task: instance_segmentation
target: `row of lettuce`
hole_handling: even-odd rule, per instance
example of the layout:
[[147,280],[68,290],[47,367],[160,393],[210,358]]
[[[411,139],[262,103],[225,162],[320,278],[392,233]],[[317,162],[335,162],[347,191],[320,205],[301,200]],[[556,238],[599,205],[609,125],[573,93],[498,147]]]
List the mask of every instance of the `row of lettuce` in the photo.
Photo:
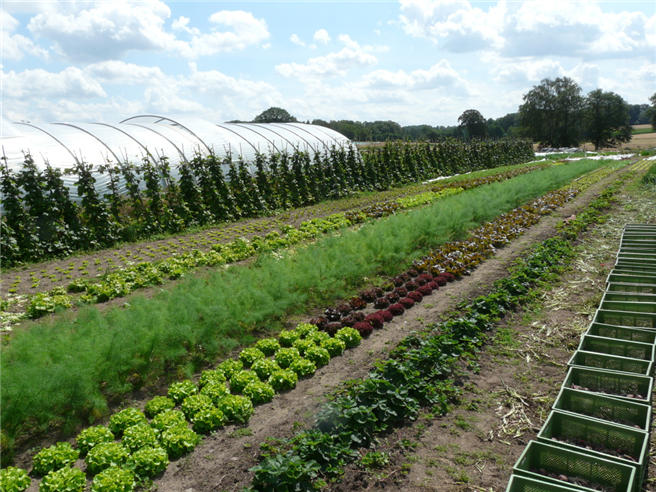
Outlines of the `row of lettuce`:
[[[360,154],[355,147],[336,147],[323,153],[310,154],[305,152],[258,154],[252,164],[228,155],[222,160],[214,155],[196,157],[178,167],[176,180],[166,158],[155,159],[148,157],[139,165],[130,162],[97,166],[81,162],[71,169],[80,203],[71,200],[60,170],[47,165],[42,171],[28,154],[21,170],[14,172],[6,164],[0,166],[3,215],[0,243],[3,267],[70,255],[75,252],[109,247],[123,241],[146,239],[162,233],[178,233],[188,228],[265,215],[274,211],[298,207],[363,191],[382,190],[422,180],[525,162],[533,158],[532,146],[526,141],[465,142],[449,140],[435,144],[390,143]],[[100,173],[109,181],[109,192],[102,197],[96,187],[96,176]]]
[[[417,267],[395,277],[382,287],[361,292],[359,296],[325,311],[325,315],[311,321],[316,324],[299,325],[294,331],[283,331],[278,338],[260,339],[253,348],[244,349],[236,360],[227,360],[213,370],[203,372],[198,386],[189,380],[171,385],[167,396],[156,397],[145,405],[145,414],[131,407],[111,416],[109,427],[99,426],[86,429],[77,438],[79,451],[62,442],[35,455],[33,473],[46,476],[39,487],[43,490],[54,490],[67,484],[82,482],[85,474],[72,472],[67,466],[77,460],[80,452],[87,453],[85,460],[89,474],[96,475],[91,490],[131,490],[135,475],[142,480],[161,472],[166,466],[166,457],[176,457],[191,450],[200,441],[197,432],[210,432],[226,422],[246,422],[253,411],[253,405],[270,401],[276,391],[293,389],[298,378],[308,376],[346,348],[357,346],[362,338],[411,307],[458,275],[470,270],[497,247],[506,243],[551,210],[577,194],[571,190],[559,190],[532,202],[474,231],[471,241],[450,244],[415,263]],[[10,467],[5,473],[5,478],[16,475],[15,483],[25,483],[24,474]],[[370,303],[379,310],[366,316],[362,311]],[[607,171],[595,173],[587,179],[588,183],[605,176]],[[461,253],[456,263],[447,257],[459,247]],[[126,470],[108,470],[112,464],[125,464]],[[392,382],[377,390],[389,394]],[[406,408],[409,400],[402,398],[396,404]],[[355,433],[352,438],[361,445],[367,444]],[[488,231],[496,231],[500,234],[488,239]],[[122,444],[114,442],[115,437],[122,436]],[[154,419],[148,426],[146,415]],[[189,430],[185,416],[193,426]],[[446,405],[443,393],[439,400]],[[265,470],[269,470],[269,464],[263,464]],[[130,457],[130,451],[138,457]]]
[[[339,480],[347,464],[362,456],[361,450],[375,447],[379,436],[396,426],[416,419],[422,407],[430,407],[434,413],[447,413],[452,403],[463,391],[454,384],[454,378],[463,368],[462,362],[468,363],[475,359],[496,325],[507,313],[535,295],[534,286],[560,272],[576,256],[571,241],[577,237],[569,230],[567,237],[560,235],[545,240],[512,267],[507,277],[496,281],[488,294],[464,304],[446,320],[422,332],[412,334],[399,343],[386,361],[378,363],[363,380],[349,382],[348,386],[334,394],[332,400],[321,408],[316,417],[314,426],[285,439],[270,439],[262,445],[261,462],[250,470],[254,475],[250,491],[307,491],[320,489],[329,480]],[[604,221],[601,211],[617,191],[618,184],[606,190],[594,202],[590,213],[576,219],[578,231],[585,230],[590,224]]]
[[141,262],[133,266],[106,273],[93,280],[83,278],[71,281],[67,287],[56,287],[47,292],[41,292],[31,296],[22,315],[14,313],[10,318],[13,323],[25,318],[38,318],[62,308],[69,308],[75,303],[75,297],[69,293],[80,293],[79,302],[91,304],[126,296],[138,289],[162,284],[165,278],[176,279],[201,266],[215,267],[247,259],[256,254],[272,252],[320,237],[325,234],[347,227],[390,215],[397,212],[429,204],[441,198],[483,185],[508,179],[544,168],[543,165],[519,168],[483,177],[465,179],[432,186],[431,190],[419,194],[368,206],[358,210],[334,214],[322,219],[313,219],[303,222],[296,228],[291,225],[284,225],[280,231],[272,231],[263,236],[254,235],[251,239],[239,238],[228,243],[215,243],[208,252],[196,249],[155,262]]
[[302,312],[307,305],[328,304],[337,299],[347,298],[378,275],[392,274],[411,260],[450,240],[465,236],[472,227],[569,181],[600,166],[596,161],[549,168],[447,197],[421,209],[365,224],[357,230],[343,231],[341,235],[325,237],[310,245],[274,254],[261,255],[250,267],[220,270],[205,278],[187,277],[172,289],[159,292],[149,298],[134,297],[127,309],[111,309],[101,312],[91,306],[15,332],[9,344],[2,346],[2,406],[3,456],[7,457],[15,439],[31,428],[46,428],[51,422],[72,429],[82,420],[97,419],[107,414],[107,400],[118,398],[135,389],[156,385],[157,379],[166,374],[172,377],[195,373],[237,347],[252,343],[262,334],[279,332],[290,314]]

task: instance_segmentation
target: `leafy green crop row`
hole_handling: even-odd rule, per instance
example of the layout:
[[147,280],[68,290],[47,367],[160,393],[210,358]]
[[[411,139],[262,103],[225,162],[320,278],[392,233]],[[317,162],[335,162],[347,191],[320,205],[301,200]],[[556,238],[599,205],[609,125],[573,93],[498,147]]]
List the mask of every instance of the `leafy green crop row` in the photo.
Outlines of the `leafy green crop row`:
[[[5,163],[0,168],[4,215],[1,222],[0,243],[3,266],[69,255],[75,251],[105,248],[123,241],[132,241],[163,233],[176,233],[192,227],[263,215],[272,211],[298,207],[367,190],[379,190],[436,177],[524,162],[533,158],[529,142],[505,141],[478,143],[447,141],[437,144],[390,144],[365,153],[362,159],[353,145],[346,148],[336,147],[324,153],[309,154],[301,151],[268,155],[258,154],[252,164],[228,154],[222,161],[214,155],[198,156],[178,167],[179,178],[175,181],[167,159],[147,156],[139,166],[128,163],[95,167],[87,163],[78,163],[67,172],[77,177],[75,184],[82,203],[72,201],[64,184],[61,171],[48,165],[41,172],[28,154],[20,172],[12,172]],[[109,193],[100,197],[95,185],[97,172],[109,178]],[[122,179],[126,192],[118,188]]]
[[[525,259],[520,259],[510,271],[509,276],[495,282],[490,293],[459,306],[459,311],[451,313],[451,319],[420,333],[412,334],[399,343],[386,361],[377,363],[367,377],[357,381],[350,381],[347,387],[337,392],[329,403],[319,411],[313,428],[296,433],[292,438],[277,440],[271,439],[261,445],[261,463],[250,470],[255,473],[251,490],[277,492],[317,490],[325,483],[325,479],[337,479],[343,472],[344,465],[359,456],[357,449],[371,447],[378,435],[405,421],[416,419],[422,406],[431,406],[435,412],[443,414],[449,410],[449,402],[461,393],[451,378],[458,373],[458,360],[474,360],[493,327],[506,313],[533,296],[530,287],[560,271],[574,257],[574,250],[566,238],[559,236],[546,240],[535,247]],[[605,190],[582,220],[587,225],[602,220],[600,210],[618,189],[615,187]]]
[[[257,253],[274,251],[356,223],[389,215],[397,211],[428,204],[442,197],[481,185],[504,180],[542,168],[542,166],[532,166],[513,170],[478,178],[467,179],[437,186],[431,191],[370,206],[358,211],[334,214],[323,219],[314,219],[304,222],[296,229],[289,225],[283,226],[281,233],[273,231],[262,237],[256,235],[250,240],[239,238],[227,244],[218,243],[212,246],[212,251],[193,250],[156,262],[145,262],[104,274],[94,280],[80,279],[69,282],[68,292],[83,292],[80,302],[91,303],[102,302],[127,295],[139,288],[161,284],[164,278],[174,279],[179,278],[198,266],[216,266],[243,260]],[[47,292],[38,293],[30,298],[23,316],[15,314],[12,318],[12,322],[17,322],[26,317],[37,318],[62,308],[66,309],[73,305],[74,299],[68,295],[63,287],[56,287]]]
[[580,162],[529,174],[448,197],[424,208],[366,224],[356,231],[345,231],[339,236],[324,238],[309,246],[274,255],[262,255],[250,268],[231,268],[206,278],[186,278],[170,292],[161,292],[149,299],[134,298],[129,309],[112,309],[102,313],[90,307],[50,323],[40,323],[16,333],[10,344],[2,347],[2,426],[9,443],[27,426],[45,426],[53,420],[74,425],[82,418],[99,418],[107,411],[106,397],[115,397],[151,381],[165,372],[180,376],[193,372],[239,345],[253,343],[256,334],[279,331],[285,315],[303,310],[309,304],[325,304],[352,294],[373,276],[396,272],[403,265],[450,239],[464,236],[472,227],[566,182],[603,164],[595,162]]

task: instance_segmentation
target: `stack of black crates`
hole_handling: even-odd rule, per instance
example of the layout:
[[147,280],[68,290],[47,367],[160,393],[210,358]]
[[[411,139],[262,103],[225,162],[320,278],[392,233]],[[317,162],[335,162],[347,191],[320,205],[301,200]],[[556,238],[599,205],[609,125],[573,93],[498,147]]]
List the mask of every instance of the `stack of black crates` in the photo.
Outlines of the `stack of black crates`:
[[514,467],[506,492],[640,492],[647,471],[652,411],[653,372],[655,361],[656,335],[656,225],[625,225],[615,265],[607,279],[606,291],[592,322],[582,337],[579,347],[569,361],[567,375],[550,414],[535,441],[530,441]]

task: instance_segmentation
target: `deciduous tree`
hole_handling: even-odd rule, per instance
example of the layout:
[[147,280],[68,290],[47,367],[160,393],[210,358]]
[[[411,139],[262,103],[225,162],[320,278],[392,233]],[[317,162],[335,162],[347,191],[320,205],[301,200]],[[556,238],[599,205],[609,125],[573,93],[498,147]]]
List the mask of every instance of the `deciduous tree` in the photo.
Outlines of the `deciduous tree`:
[[581,123],[584,105],[584,99],[581,95],[581,88],[572,78],[564,77],[553,80],[547,78],[522,97],[524,102],[519,108],[520,124],[523,134],[538,142],[541,147],[574,147],[579,145],[581,134]]
[[603,147],[616,147],[620,144],[631,140],[633,130],[629,124],[630,118],[628,103],[619,95],[612,92],[605,92],[601,89],[596,89],[588,94],[585,100],[585,115],[584,119],[586,139],[595,145],[596,150]]
[[464,111],[458,119],[460,127],[465,129],[468,138],[486,138],[488,134],[487,122],[483,116],[478,110],[473,109],[469,109]]
[[281,108],[275,107],[271,107],[254,118],[253,123],[265,123],[288,122],[297,122],[297,119],[293,116],[286,110]]

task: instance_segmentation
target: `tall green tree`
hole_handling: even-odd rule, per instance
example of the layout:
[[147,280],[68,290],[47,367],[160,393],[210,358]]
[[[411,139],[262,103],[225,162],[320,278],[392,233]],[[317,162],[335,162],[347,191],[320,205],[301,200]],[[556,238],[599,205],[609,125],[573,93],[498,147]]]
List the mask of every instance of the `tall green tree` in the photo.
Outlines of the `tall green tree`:
[[265,123],[288,122],[297,122],[297,119],[293,116],[286,110],[281,108],[275,107],[271,107],[264,111],[254,118],[253,123]]
[[581,88],[572,78],[565,77],[554,79],[545,79],[522,97],[524,102],[519,108],[520,126],[524,135],[532,139],[542,147],[573,147],[578,146],[581,136],[581,123],[584,106],[584,99],[581,95]]
[[630,142],[632,135],[632,129],[630,123],[629,105],[621,96],[612,92],[605,92],[601,89],[596,89],[588,94],[585,100],[585,113],[584,122],[586,139],[595,145],[596,150],[603,147],[617,147],[620,143]]
[[460,128],[466,130],[466,134],[467,138],[487,138],[488,132],[487,121],[479,111],[474,109],[468,109],[463,112],[458,119]]
[[653,130],[656,131],[656,92],[648,99],[651,103],[651,105],[648,110],[648,114],[650,121]]

